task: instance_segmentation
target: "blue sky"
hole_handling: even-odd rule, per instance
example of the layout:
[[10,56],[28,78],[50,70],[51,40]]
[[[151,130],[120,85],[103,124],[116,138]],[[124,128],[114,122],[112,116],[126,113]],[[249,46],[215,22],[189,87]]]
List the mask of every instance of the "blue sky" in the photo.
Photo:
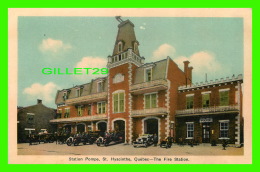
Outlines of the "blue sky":
[[[69,88],[76,85],[85,83],[98,76],[88,75],[77,76],[67,75],[44,75],[40,72],[44,67],[61,69],[79,67],[105,67],[107,60],[107,56],[112,54],[114,43],[116,38],[118,21],[113,17],[18,17],[18,106],[26,106],[36,104],[36,98],[42,99],[44,104],[50,107],[56,107],[54,100],[57,89]],[[123,20],[130,19],[135,25],[135,31],[137,39],[140,44],[139,48],[140,54],[146,58],[146,62],[156,61],[170,56],[183,70],[182,60],[190,60],[190,65],[194,67],[193,74],[193,83],[204,81],[206,72],[209,80],[214,80],[234,75],[243,74],[243,18],[188,18],[162,17],[158,18],[152,17],[122,17]]]

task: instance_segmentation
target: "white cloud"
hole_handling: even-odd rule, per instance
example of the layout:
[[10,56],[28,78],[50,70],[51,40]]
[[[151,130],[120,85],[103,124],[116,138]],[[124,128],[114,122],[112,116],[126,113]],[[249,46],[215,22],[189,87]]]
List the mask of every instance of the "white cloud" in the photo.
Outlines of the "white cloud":
[[[75,66],[75,68],[99,68],[99,69],[104,68],[106,68],[107,62],[106,58],[98,57],[86,56],[88,57],[83,57]],[[83,74],[81,75],[72,75],[74,76],[79,80],[85,82],[90,80],[91,79],[97,78],[100,77],[104,77],[108,75],[100,74],[93,74],[94,70],[90,70],[90,69],[89,70],[88,74],[85,74],[85,71],[87,70],[83,70]],[[98,73],[100,73],[99,71]]]
[[54,103],[54,100],[57,90],[61,88],[53,82],[50,82],[44,85],[43,85],[39,83],[35,83],[28,87],[23,90],[23,94],[27,95],[30,100],[37,99],[42,99],[44,104],[44,102],[49,103]]
[[141,31],[142,30],[143,30],[147,29],[143,26],[140,26]]
[[189,57],[181,56],[174,59],[174,60],[183,71],[184,66],[183,61],[187,61],[186,60],[190,61],[190,65],[188,65],[193,67],[193,81],[196,82],[204,81],[205,79],[205,74],[207,73],[209,79],[216,79],[223,76],[227,76],[226,75],[229,71],[227,68],[223,67],[223,65],[218,61],[217,60],[214,54],[208,51],[200,51],[193,54]]
[[167,58],[167,56],[173,57],[176,51],[174,47],[166,43],[161,45],[153,52],[152,59],[154,61],[156,61]]
[[39,46],[39,50],[44,53],[50,53],[55,54],[61,52],[66,51],[72,48],[73,47],[69,44],[63,43],[63,41],[59,40],[51,39],[53,38],[49,38],[47,39],[43,39],[40,45]]
[[186,60],[190,61],[190,65],[188,65],[193,67],[193,81],[196,82],[205,81],[205,75],[207,72],[208,80],[214,79],[217,79],[227,75],[229,72],[230,74],[230,69],[226,67],[225,68],[225,64],[221,64],[213,53],[208,51],[201,51],[193,53],[191,56],[185,57],[187,56],[183,56],[175,57],[175,54],[176,50],[172,45],[165,43],[161,45],[153,52],[152,56],[151,61],[156,61],[164,59],[168,56],[169,56],[176,62],[179,67],[179,68],[183,70],[184,66],[183,61],[187,61]]

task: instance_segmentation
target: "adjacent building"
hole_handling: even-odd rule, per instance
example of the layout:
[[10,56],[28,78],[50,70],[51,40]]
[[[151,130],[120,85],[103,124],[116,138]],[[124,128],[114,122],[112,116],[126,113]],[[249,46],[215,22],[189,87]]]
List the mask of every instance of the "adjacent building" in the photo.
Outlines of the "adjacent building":
[[18,107],[17,111],[17,120],[18,118],[17,125],[17,131],[18,135],[17,141],[20,142],[27,142],[28,140],[28,136],[31,134],[36,134],[42,131],[46,130],[51,133],[51,132],[55,132],[57,130],[56,125],[50,124],[50,120],[56,117],[56,109],[49,108],[42,104],[42,100],[38,99],[36,105],[29,106],[25,107]]
[[193,85],[182,86],[178,88],[178,109],[175,114],[176,120],[177,138],[186,139],[193,139],[201,143],[208,143],[213,142],[220,143],[224,139],[228,139],[233,143],[240,144],[243,140],[243,134],[242,130],[243,126],[242,109],[242,82],[243,84],[242,74],[237,77],[234,76],[230,78],[228,77],[224,79],[217,80]]
[[241,85],[243,81],[242,76],[234,77],[228,79],[203,83],[195,85],[192,84],[192,69],[188,61],[184,61],[184,71],[182,71],[174,61],[170,57],[156,62],[144,63],[145,58],[141,56],[138,48],[139,44],[134,31],[134,25],[130,20],[123,21],[119,19],[118,31],[112,55],[108,57],[107,67],[109,71],[108,75],[102,78],[98,78],[88,83],[57,91],[56,101],[58,118],[50,120],[51,123],[58,124],[58,128],[72,132],[83,132],[99,130],[104,131],[121,131],[125,133],[125,142],[131,142],[141,134],[157,134],[160,141],[168,136],[174,137],[177,142],[179,138],[188,139],[196,139],[200,142],[209,142],[214,139],[218,142],[223,138],[228,138],[233,139],[238,144],[240,135],[240,120],[242,117],[242,92]]

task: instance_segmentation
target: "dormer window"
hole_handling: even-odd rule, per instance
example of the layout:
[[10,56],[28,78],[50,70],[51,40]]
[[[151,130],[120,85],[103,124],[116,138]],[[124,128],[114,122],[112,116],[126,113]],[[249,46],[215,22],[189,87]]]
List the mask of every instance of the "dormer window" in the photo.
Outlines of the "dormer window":
[[122,52],[123,48],[122,42],[119,42],[118,45],[118,51],[119,53]]
[[77,89],[76,92],[76,97],[79,97],[80,95],[80,89]]
[[63,92],[63,100],[66,101],[64,100],[68,99],[67,92]]
[[149,69],[145,69],[145,81],[148,82],[152,80],[152,68],[147,68]]
[[101,81],[98,81],[97,84],[97,92],[103,92],[104,91],[103,86],[104,83],[102,79]]
[[134,52],[138,51],[137,50],[137,43],[135,41],[134,46]]

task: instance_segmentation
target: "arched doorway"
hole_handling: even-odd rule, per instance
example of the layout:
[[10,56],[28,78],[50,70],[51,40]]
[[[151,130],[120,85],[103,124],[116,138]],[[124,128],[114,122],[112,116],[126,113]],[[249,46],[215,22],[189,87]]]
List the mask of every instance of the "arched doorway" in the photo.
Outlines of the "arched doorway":
[[83,124],[77,124],[77,133],[81,133],[85,132],[85,125]]
[[119,131],[120,132],[125,131],[125,121],[121,120],[117,120],[115,121],[114,122],[114,129],[115,131]]
[[126,120],[120,119],[116,119],[115,121],[114,119],[113,126],[113,130],[116,132],[120,132],[122,135],[123,136],[123,140],[125,140],[126,134],[125,124],[126,126],[125,121]]
[[71,133],[71,125],[65,125],[63,128],[64,132],[67,133]]
[[159,124],[158,119],[154,118],[147,118],[149,119],[145,119],[144,122],[144,134],[156,134],[158,136],[159,133],[158,132]]
[[102,132],[105,132],[107,129],[107,123],[105,122],[98,122],[97,125],[97,129]]

